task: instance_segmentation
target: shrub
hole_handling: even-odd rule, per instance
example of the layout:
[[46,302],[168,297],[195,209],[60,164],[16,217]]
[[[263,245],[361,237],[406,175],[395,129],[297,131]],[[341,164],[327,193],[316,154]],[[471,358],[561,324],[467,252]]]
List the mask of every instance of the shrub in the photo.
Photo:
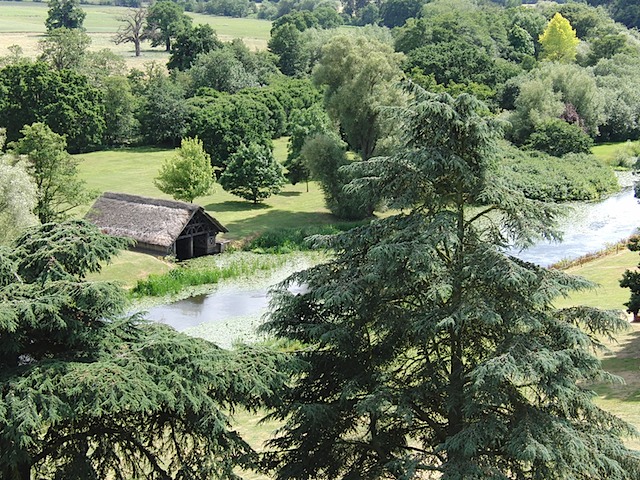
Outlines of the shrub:
[[559,119],[549,119],[537,125],[529,138],[528,146],[557,157],[560,157],[568,153],[589,153],[593,143],[592,139],[577,125],[571,124]]

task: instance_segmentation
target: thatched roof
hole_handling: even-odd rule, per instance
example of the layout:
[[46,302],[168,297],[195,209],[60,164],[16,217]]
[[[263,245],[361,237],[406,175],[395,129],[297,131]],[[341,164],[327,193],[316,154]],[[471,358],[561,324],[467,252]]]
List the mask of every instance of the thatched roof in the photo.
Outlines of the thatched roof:
[[205,212],[203,208],[195,204],[169,200],[157,199],[119,193],[106,192],[98,198],[86,216],[88,220],[97,225],[103,232],[113,236],[127,237],[143,243],[165,247],[169,247],[176,240],[192,217],[199,211],[212,223],[212,228],[220,232],[229,231],[215,219]]

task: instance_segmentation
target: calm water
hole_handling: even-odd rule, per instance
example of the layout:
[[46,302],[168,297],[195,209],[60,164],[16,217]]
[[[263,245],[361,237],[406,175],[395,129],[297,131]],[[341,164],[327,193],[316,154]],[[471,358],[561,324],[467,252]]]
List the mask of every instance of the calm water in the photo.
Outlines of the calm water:
[[631,235],[640,227],[640,204],[634,196],[633,189],[630,188],[601,202],[587,204],[583,203],[577,203],[572,205],[568,214],[562,221],[563,238],[561,243],[542,242],[523,251],[512,251],[514,255],[525,260],[547,266],[564,259],[571,259],[600,250],[608,244],[614,243]]
[[[268,290],[270,286],[284,279],[294,271],[310,267],[310,263],[303,260],[298,264],[284,268],[270,276],[247,284],[229,284],[215,288],[212,292],[170,304],[151,308],[146,317],[151,320],[168,324],[180,331],[208,339],[224,347],[228,347],[236,340],[251,341],[256,339],[255,331],[268,307]],[[564,233],[562,243],[541,243],[523,251],[511,253],[525,260],[547,266],[560,260],[573,258],[602,249],[605,245],[627,237],[634,233],[640,224],[640,206],[631,189],[626,190],[601,202],[576,204],[571,207],[571,212],[564,220],[562,229]]]

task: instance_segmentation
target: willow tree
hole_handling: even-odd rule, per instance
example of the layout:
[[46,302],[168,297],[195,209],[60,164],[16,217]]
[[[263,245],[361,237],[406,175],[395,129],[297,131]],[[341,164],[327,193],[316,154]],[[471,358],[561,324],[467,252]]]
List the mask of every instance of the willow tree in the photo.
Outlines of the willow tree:
[[[507,244],[527,245],[537,237],[553,238],[554,209],[527,199],[500,181],[494,159],[500,129],[481,103],[465,93],[454,99],[446,94],[436,95],[417,89],[412,104],[396,113],[405,133],[404,148],[393,155],[356,164],[362,179],[351,183],[351,188],[375,187],[399,213],[337,235],[315,238],[316,244],[334,249],[334,259],[289,277],[274,293],[271,315],[264,330],[304,345],[296,354],[300,362],[295,384],[272,416],[286,422],[271,443],[270,461],[279,479],[378,479],[382,478],[501,479],[633,479],[640,475],[640,459],[622,444],[621,435],[634,433],[632,427],[594,405],[589,383],[609,378],[593,352],[602,346],[599,339],[626,325],[616,314],[585,307],[555,309],[554,298],[590,286],[587,281],[517,259],[503,252]],[[286,288],[293,284],[306,285],[304,292],[292,293]]]
[[116,284],[84,280],[85,275],[98,269],[126,242],[102,235],[96,227],[82,221],[47,224],[27,232],[10,248],[0,248],[0,478],[17,480],[67,478],[71,479],[126,478],[236,479],[235,468],[256,466],[256,456],[250,447],[230,426],[229,412],[240,405],[253,410],[267,401],[283,381],[278,357],[258,348],[242,347],[228,352],[206,341],[185,336],[164,325],[146,323],[125,314],[125,294]]

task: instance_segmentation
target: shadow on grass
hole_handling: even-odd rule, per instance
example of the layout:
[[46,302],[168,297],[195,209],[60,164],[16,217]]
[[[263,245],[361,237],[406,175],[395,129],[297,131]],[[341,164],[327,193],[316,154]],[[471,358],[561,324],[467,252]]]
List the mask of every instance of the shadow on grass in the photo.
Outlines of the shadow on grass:
[[295,191],[291,191],[287,192],[282,192],[278,194],[278,196],[287,197],[301,196],[301,192]]
[[205,210],[213,213],[220,212],[231,212],[254,211],[271,209],[272,208],[269,204],[259,203],[255,204],[248,201],[227,201],[219,203],[212,203],[204,206]]
[[636,330],[624,335],[624,336],[618,345],[614,348],[615,352],[606,356],[602,361],[602,368],[608,372],[624,379],[624,383],[597,383],[589,386],[603,399],[636,403],[640,402],[640,330]]
[[233,238],[240,238],[255,233],[259,233],[269,229],[282,228],[293,228],[305,225],[335,224],[341,221],[329,213],[313,212],[294,212],[282,210],[271,210],[254,217],[224,224],[230,232],[229,236]]

